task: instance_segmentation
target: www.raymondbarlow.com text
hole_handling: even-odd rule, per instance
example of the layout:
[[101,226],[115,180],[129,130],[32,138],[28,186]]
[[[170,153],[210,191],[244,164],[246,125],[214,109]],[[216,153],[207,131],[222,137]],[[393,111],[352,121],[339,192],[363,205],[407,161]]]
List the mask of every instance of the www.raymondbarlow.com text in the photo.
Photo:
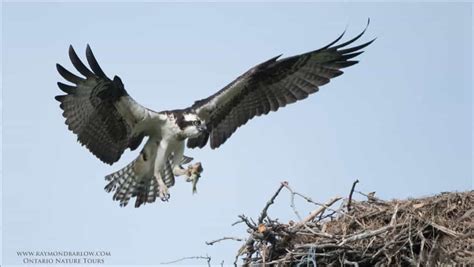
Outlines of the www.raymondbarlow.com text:
[[25,264],[105,264],[105,258],[111,256],[111,253],[108,251],[18,251],[17,256],[22,258],[22,263]]

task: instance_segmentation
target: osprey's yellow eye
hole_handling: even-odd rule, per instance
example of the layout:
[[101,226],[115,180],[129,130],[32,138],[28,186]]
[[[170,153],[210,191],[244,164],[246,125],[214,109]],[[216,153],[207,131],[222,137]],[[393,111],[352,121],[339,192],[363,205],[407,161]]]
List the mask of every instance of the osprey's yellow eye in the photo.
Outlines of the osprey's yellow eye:
[[201,125],[201,123],[198,119],[197,121],[195,121],[194,120],[193,125],[197,126]]

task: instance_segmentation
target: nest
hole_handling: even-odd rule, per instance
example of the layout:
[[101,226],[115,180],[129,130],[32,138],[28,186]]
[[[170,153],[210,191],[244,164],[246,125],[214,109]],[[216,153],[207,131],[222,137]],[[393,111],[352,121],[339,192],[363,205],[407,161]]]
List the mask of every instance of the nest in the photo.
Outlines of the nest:
[[[371,194],[366,194],[354,190],[357,180],[353,186],[348,198],[334,198],[324,204],[317,203],[292,189],[285,181],[267,204],[256,222],[244,215],[240,215],[240,222],[247,224],[249,236],[238,252],[236,259],[242,258],[244,265],[260,265],[268,264],[286,266],[378,266],[400,265],[405,266],[474,265],[474,232],[473,228],[474,208],[474,191],[445,193],[429,197],[413,199],[384,201]],[[300,220],[296,222],[281,223],[270,218],[267,214],[268,209],[283,188],[289,189],[291,196],[291,206]],[[294,203],[295,197],[301,197],[318,207],[305,218],[300,217]],[[358,201],[353,199],[353,192],[364,199]]]

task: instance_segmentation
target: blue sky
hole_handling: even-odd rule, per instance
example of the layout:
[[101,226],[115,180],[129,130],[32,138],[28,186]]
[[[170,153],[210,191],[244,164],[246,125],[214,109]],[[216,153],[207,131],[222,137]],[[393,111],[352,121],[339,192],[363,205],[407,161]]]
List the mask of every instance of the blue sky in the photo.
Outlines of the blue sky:
[[[3,264],[22,264],[16,252],[22,250],[104,250],[112,252],[107,264],[155,264],[188,256],[211,255],[214,263],[231,263],[240,244],[230,241],[207,247],[203,242],[225,236],[246,237],[244,226],[230,226],[241,213],[256,217],[282,180],[286,180],[295,189],[321,202],[337,195],[346,196],[354,179],[360,179],[358,190],[377,191],[377,196],[388,199],[423,196],[446,191],[472,189],[472,4],[372,3],[221,3],[77,3],[23,4],[5,3],[2,12],[3,106],[3,222]],[[127,152],[115,166],[104,165],[76,142],[76,137],[67,129],[54,96],[60,93],[56,85],[60,78],[55,69],[55,62],[71,68],[66,52],[70,43],[83,57],[86,44],[90,44],[104,71],[110,76],[119,75],[130,95],[142,104],[155,110],[182,108],[217,91],[252,66],[281,53],[288,56],[316,49],[332,41],[347,27],[346,39],[356,35],[364,28],[368,16],[372,23],[360,43],[378,37],[359,58],[360,63],[350,68],[310,98],[264,117],[254,119],[240,129],[219,149],[187,150],[186,154],[203,163],[204,171],[196,196],[191,194],[191,185],[180,179],[172,189],[170,203],[159,202],[139,208],[120,208],[103,189],[105,185],[104,176],[124,166],[136,156],[137,152]],[[295,218],[289,205],[289,195],[284,191],[270,209],[270,215],[284,221]],[[301,214],[306,214],[312,207],[297,202]]]

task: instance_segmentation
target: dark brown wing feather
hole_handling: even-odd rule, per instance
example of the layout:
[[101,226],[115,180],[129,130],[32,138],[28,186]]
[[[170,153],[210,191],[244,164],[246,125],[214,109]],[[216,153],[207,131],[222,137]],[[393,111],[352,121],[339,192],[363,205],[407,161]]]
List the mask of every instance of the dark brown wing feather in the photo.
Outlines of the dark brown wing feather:
[[359,51],[370,44],[375,40],[354,47],[344,48],[361,37],[365,30],[354,38],[341,44],[333,46],[341,39],[344,33],[328,45],[320,49],[303,54],[278,60],[279,56],[262,63],[251,69],[215,94],[205,99],[197,101],[191,108],[207,120],[208,132],[204,133],[197,137],[188,140],[187,146],[192,148],[205,146],[210,137],[210,148],[216,148],[223,144],[238,128],[254,117],[269,113],[287,105],[306,98],[311,94],[317,92],[320,86],[326,84],[333,78],[342,74],[341,69],[354,65],[359,61],[350,60],[363,52]]
[[128,96],[119,77],[115,76],[113,80],[109,79],[102,70],[98,64],[89,46],[87,46],[86,53],[87,59],[92,71],[87,68],[78,57],[71,45],[69,51],[69,56],[73,65],[85,78],[79,77],[57,64],[57,69],[62,77],[75,85],[67,85],[62,83],[58,83],[59,88],[67,94],[54,97],[59,101],[69,129],[78,136],[78,141],[85,146],[96,156],[105,163],[112,164],[118,160],[126,148],[130,147],[132,149],[137,148],[143,139],[143,135],[135,136],[131,136],[132,127],[113,104],[123,96]]

